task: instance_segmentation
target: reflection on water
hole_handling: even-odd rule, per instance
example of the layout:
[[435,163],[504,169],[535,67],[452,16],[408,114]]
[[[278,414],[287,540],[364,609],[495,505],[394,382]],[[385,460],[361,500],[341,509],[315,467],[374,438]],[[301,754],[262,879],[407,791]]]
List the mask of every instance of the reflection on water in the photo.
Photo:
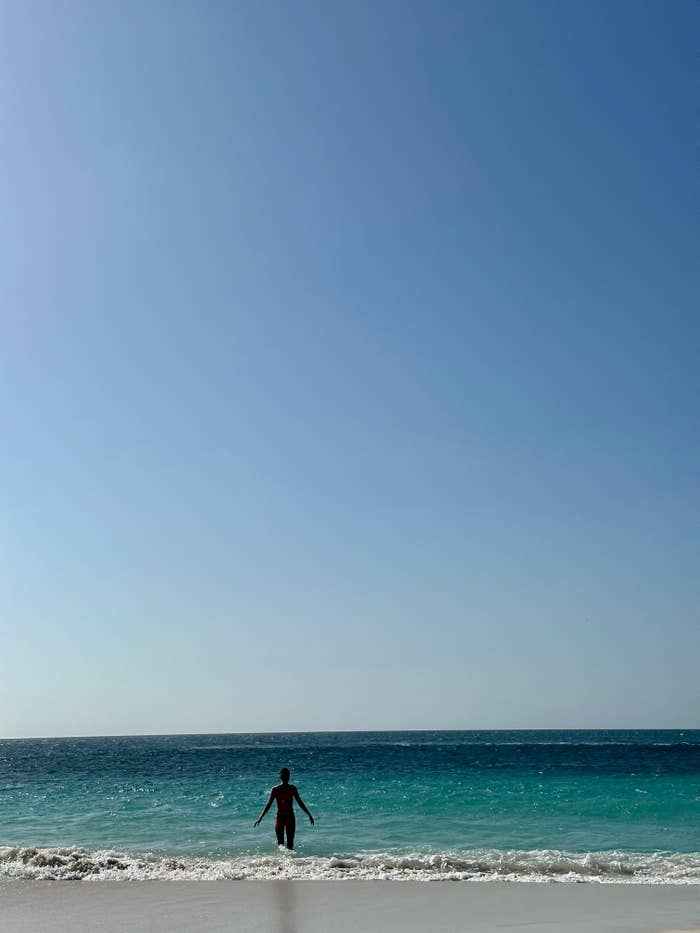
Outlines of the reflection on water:
[[272,883],[276,909],[276,920],[275,933],[302,933],[297,921],[296,900],[297,896],[294,882],[279,880]]

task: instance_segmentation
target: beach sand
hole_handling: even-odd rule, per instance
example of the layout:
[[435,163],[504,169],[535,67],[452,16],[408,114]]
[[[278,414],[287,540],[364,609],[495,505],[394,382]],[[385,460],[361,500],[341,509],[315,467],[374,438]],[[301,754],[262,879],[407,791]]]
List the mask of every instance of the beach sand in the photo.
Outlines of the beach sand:
[[40,882],[20,880],[0,882],[0,930],[4,933],[248,933],[490,933],[502,930],[511,933],[662,933],[700,931],[700,886],[502,883],[330,882],[297,881],[247,882]]

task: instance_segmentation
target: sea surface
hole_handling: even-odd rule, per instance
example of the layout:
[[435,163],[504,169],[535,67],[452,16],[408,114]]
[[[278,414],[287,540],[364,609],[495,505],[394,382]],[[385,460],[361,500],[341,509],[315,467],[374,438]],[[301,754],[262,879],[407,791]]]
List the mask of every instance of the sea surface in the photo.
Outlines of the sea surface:
[[[471,731],[196,735],[0,740],[0,877],[99,879],[239,879],[248,878],[490,880],[700,883],[700,730],[670,731]],[[298,812],[295,853],[278,850],[274,834],[274,807],[257,830],[252,827],[282,766],[286,766],[317,823],[312,828],[303,812]]]

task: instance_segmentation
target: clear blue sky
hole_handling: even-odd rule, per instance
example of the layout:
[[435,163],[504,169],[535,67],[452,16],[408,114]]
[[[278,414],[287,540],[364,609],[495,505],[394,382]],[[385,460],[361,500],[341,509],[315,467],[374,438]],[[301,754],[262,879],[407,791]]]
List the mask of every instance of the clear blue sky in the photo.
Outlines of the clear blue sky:
[[387,728],[700,726],[699,524],[700,488],[697,146],[697,4],[684,2],[373,2],[90,3],[4,2],[0,11],[0,432],[0,735]]

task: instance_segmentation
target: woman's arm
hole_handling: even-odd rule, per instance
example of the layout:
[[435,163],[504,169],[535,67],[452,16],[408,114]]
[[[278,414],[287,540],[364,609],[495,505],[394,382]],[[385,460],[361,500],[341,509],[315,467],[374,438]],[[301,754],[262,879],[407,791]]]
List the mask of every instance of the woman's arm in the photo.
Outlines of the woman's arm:
[[294,797],[302,810],[309,816],[310,821],[312,825],[316,825],[314,819],[310,812],[305,805],[300,796],[295,786],[294,793]]
[[253,826],[256,827],[258,826],[270,808],[275,797],[275,793],[274,788],[270,794],[268,801],[263,810],[259,818],[254,822]]

